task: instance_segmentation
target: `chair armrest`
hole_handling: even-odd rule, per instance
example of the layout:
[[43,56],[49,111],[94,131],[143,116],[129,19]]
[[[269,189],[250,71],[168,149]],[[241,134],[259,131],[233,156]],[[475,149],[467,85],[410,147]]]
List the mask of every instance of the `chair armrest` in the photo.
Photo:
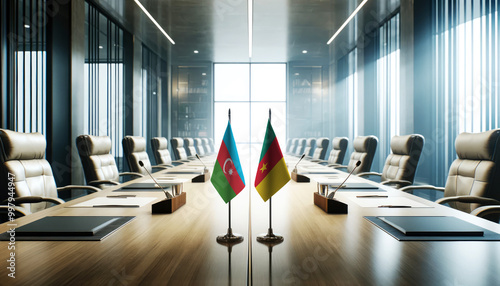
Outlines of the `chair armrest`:
[[95,186],[100,188],[101,185],[107,185],[105,184],[112,185],[119,185],[120,183],[110,180],[97,180],[89,182],[88,181],[88,185]]
[[374,175],[372,176],[382,176],[382,174],[377,172],[365,172],[357,174],[358,177],[362,177]]
[[438,187],[430,185],[422,185],[418,186],[412,185],[410,186],[404,187],[399,189],[400,191],[407,192],[411,193],[413,190],[422,189],[429,189],[437,191],[441,191],[444,192],[444,187]]
[[349,166],[345,165],[331,165],[333,166],[328,165],[328,167],[331,167],[335,169],[340,168],[346,168]]
[[144,177],[144,175],[136,172],[123,172],[118,174],[120,175],[118,176],[123,176],[127,175],[139,177]]
[[56,204],[60,204],[65,203],[65,201],[59,198],[46,197],[36,196],[24,196],[22,197],[15,197],[15,199],[13,203],[12,204],[16,205],[28,203],[29,203],[50,202]]
[[164,170],[169,168],[168,166],[164,165],[156,165],[151,167],[154,169],[160,169]]
[[412,185],[412,182],[405,180],[388,180],[380,183],[383,185],[399,185],[401,187],[408,186]]
[[483,218],[489,215],[494,214],[500,214],[500,205],[491,205],[489,206],[485,206],[479,207],[473,210],[471,213],[473,215]]
[[442,204],[452,202],[472,203],[476,203],[486,205],[500,205],[500,201],[498,201],[494,199],[482,197],[474,196],[452,196],[450,197],[446,197],[436,200],[436,203]]
[[167,168],[172,168],[175,166],[171,164],[160,164],[156,166],[163,166]]
[[72,185],[67,185],[69,186],[59,187],[57,189],[58,192],[61,191],[74,189],[87,190],[90,192],[88,193],[92,193],[101,191],[102,190],[96,187],[90,186]]
[[[27,216],[25,215],[31,214],[25,208],[18,206],[12,206],[4,205],[0,205],[0,213],[7,213],[12,212],[20,214],[20,216],[18,215],[14,215],[14,217]],[[14,219],[13,217],[12,219]],[[9,217],[10,219],[10,216]]]

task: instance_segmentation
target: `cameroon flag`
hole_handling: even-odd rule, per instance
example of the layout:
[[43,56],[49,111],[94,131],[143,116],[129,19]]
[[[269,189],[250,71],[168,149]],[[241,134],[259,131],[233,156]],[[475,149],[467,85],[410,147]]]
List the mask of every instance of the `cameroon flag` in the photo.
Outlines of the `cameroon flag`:
[[226,204],[228,202],[244,189],[245,185],[242,169],[240,163],[238,154],[230,123],[228,123],[217,158],[211,178],[211,182]]
[[266,201],[270,198],[290,180],[290,176],[282,154],[281,150],[270,121],[268,120],[267,128],[261,153],[257,172],[255,180],[255,185],[256,189],[264,201]]

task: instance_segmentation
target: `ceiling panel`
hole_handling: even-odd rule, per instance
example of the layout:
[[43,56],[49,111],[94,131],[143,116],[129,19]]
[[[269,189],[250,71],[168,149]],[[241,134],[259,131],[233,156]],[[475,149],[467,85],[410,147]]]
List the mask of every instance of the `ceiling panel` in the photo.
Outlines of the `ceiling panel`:
[[[140,40],[153,50],[165,57],[170,51],[172,62],[183,63],[201,61],[228,62],[249,62],[247,15],[247,0],[139,0],[175,41],[175,45],[171,44],[138,7],[133,0],[96,0],[95,2],[109,13]],[[330,46],[325,44],[362,0],[347,1],[343,0],[254,0],[252,62],[327,61],[344,53],[354,46],[359,35],[363,30],[372,29],[376,26],[376,22],[384,19],[398,8],[399,0],[370,0],[356,17]],[[306,55],[301,51],[307,50]],[[193,53],[198,50],[198,54]]]

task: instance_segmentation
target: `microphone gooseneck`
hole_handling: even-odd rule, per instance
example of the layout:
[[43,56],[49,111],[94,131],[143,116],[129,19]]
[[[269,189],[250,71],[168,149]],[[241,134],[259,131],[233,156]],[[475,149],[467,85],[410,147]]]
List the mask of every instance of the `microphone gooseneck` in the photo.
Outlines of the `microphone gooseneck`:
[[355,167],[353,169],[348,175],[344,181],[331,193],[328,196],[329,199],[332,199],[334,196],[337,190],[341,188],[347,180],[355,170],[356,168],[360,166],[361,162],[361,161],[358,160],[356,163]]
[[293,172],[297,172],[297,167],[298,165],[305,156],[305,152],[304,155],[303,153],[299,160],[296,164],[293,170]]
[[195,154],[196,158],[201,162],[204,167],[204,170],[207,170],[207,166],[205,165],[198,154]]
[[143,167],[151,178],[165,194],[165,195],[167,199],[172,198],[174,197],[164,189],[163,188],[155,179],[152,175],[147,169],[141,159],[139,162],[138,162],[141,167]]

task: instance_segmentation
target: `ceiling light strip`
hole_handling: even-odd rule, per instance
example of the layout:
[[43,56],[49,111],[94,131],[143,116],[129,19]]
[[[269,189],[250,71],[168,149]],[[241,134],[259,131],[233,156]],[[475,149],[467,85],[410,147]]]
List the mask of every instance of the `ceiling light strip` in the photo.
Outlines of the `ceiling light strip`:
[[252,58],[253,37],[253,0],[249,0],[247,1],[248,7],[248,23],[249,49],[249,58]]
[[345,27],[366,3],[369,0],[364,0],[353,12],[342,25],[337,31],[329,40],[327,43],[328,46],[337,36]]
[[173,40],[159,24],[146,9],[139,1],[140,0],[134,0],[135,2],[149,18],[157,27],[173,45],[174,44],[176,43]]

